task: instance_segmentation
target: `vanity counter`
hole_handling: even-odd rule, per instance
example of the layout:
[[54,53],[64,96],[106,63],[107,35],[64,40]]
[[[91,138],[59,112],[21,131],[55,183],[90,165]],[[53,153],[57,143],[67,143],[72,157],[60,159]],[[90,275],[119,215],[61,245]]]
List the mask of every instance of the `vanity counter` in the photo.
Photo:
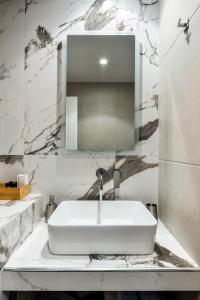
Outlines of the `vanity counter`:
[[160,221],[158,225],[155,251],[149,255],[103,255],[75,256],[53,255],[49,252],[48,245],[48,238],[47,225],[42,221],[19,249],[11,257],[4,267],[1,275],[2,279],[2,290],[32,290],[39,291],[46,290],[53,291],[69,290],[102,291],[155,290],[199,290],[200,282],[200,269],[196,264],[164,226]]
[[44,215],[44,208],[43,199],[41,194],[32,194],[27,195],[24,200],[10,201],[12,200],[1,200],[0,203],[0,268],[4,265],[14,250],[16,250],[32,232],[35,227],[41,220]]

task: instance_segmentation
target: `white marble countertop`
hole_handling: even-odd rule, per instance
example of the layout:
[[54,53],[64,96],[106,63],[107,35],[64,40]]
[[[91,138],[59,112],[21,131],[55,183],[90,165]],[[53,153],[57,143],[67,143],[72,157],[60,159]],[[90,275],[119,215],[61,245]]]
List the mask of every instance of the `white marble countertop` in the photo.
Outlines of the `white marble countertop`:
[[14,250],[16,250],[32,232],[35,227],[40,222],[44,215],[44,206],[43,199],[41,194],[30,194],[23,200],[12,201],[6,200],[0,200],[0,268],[4,265]]
[[1,228],[6,224],[9,222],[28,207],[30,206],[37,201],[41,196],[41,194],[35,194],[31,193],[22,200],[0,200],[0,228]]
[[174,290],[178,289],[185,290],[198,290],[200,285],[200,269],[192,259],[164,226],[163,224],[159,222],[157,233],[155,252],[149,255],[118,255],[114,256],[108,255],[70,256],[61,255],[59,256],[50,254],[48,247],[48,237],[47,226],[43,221],[39,225],[24,243],[9,260],[5,266],[2,273],[2,289],[7,290],[105,290]]

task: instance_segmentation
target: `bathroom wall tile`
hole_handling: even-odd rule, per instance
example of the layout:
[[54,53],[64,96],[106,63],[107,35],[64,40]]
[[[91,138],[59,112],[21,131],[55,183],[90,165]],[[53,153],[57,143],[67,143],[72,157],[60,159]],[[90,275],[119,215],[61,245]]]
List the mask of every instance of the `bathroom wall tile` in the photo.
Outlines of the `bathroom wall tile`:
[[[95,171],[97,167],[105,166],[107,170],[107,182],[105,186],[106,197],[113,197],[112,191],[113,185],[111,173],[115,159],[115,153],[97,154],[93,153],[64,155],[60,150],[63,145],[62,138],[64,125],[63,110],[59,110],[61,98],[57,90],[57,79],[58,75],[57,64],[57,45],[66,35],[68,31],[81,31],[90,30],[113,31],[118,30],[133,31],[143,46],[142,54],[143,62],[142,74],[143,78],[142,93],[143,97],[140,108],[141,117],[140,142],[132,153],[127,152],[128,155],[142,155],[144,159],[149,161],[157,166],[158,162],[158,64],[157,41],[159,6],[157,0],[147,7],[138,1],[124,0],[107,0],[99,1],[89,0],[85,1],[45,0],[27,2],[25,6],[25,13],[19,8],[20,13],[16,16],[16,20],[21,16],[25,19],[24,24],[20,23],[20,31],[23,42],[18,43],[20,48],[18,57],[7,51],[7,56],[16,62],[20,61],[20,71],[18,88],[20,92],[24,89],[26,100],[23,107],[23,101],[13,107],[20,120],[20,137],[22,137],[16,145],[21,145],[11,147],[15,141],[12,136],[12,144],[5,148],[5,136],[9,136],[7,130],[8,126],[0,127],[0,142],[3,146],[2,155],[7,155],[11,149],[11,154],[25,154],[24,163],[17,162],[11,166],[2,164],[2,180],[13,178],[20,172],[28,172],[33,186],[33,190],[44,192],[47,196],[51,193],[55,193],[57,198],[66,197],[75,199],[89,197],[96,197],[96,184]],[[148,175],[150,182],[149,186],[153,187],[157,185],[157,177]],[[146,180],[140,174],[138,181],[139,186],[143,187],[143,179],[146,185]],[[153,193],[148,198],[155,198],[154,189],[147,189]],[[130,193],[123,192],[124,197],[131,197]],[[86,170],[91,170],[91,175],[85,175]],[[129,178],[125,188],[132,184]],[[12,93],[16,96],[18,92],[11,88]],[[12,123],[13,118],[9,123],[16,128],[16,124]],[[138,196],[139,188],[137,193],[133,193],[132,197]],[[9,5],[5,4],[8,10],[10,3],[15,1],[9,1]],[[6,31],[0,37],[5,38]],[[134,169],[131,174],[135,177]],[[46,178],[50,178],[51,185]],[[6,35],[7,40],[11,35]],[[1,101],[0,105],[6,105]]]
[[145,204],[149,202],[157,203],[158,201],[158,166],[157,167],[153,167],[146,170],[133,176],[129,177],[126,181],[121,184],[120,189],[120,199],[123,200],[135,200],[143,202]]
[[175,40],[183,31],[183,29],[177,27],[179,19],[180,18],[182,19],[182,23],[186,21],[188,17],[190,18],[196,9],[199,5],[199,0],[185,1],[187,2],[180,1],[182,0],[170,1],[160,0],[160,39],[159,48],[161,61],[163,58],[167,53],[169,49],[173,44]]
[[[62,34],[66,36],[68,29],[76,30],[75,24],[81,23],[82,29],[80,30],[85,30],[84,26],[91,30],[98,29],[99,26],[104,27],[115,18],[114,13],[116,9],[114,4],[113,10],[108,4],[105,8],[102,3],[88,1],[87,5],[75,2],[69,3],[65,1],[59,1],[54,12],[53,5],[51,12],[52,18],[48,16],[45,27],[40,25],[45,23],[44,17],[48,4],[49,9],[49,1],[45,1],[41,6],[39,2],[33,9],[28,12],[30,17],[26,18],[26,53],[25,57],[26,75],[26,91],[27,101],[26,112],[27,126],[25,142],[25,154],[57,154],[57,144],[61,127],[62,120],[60,115],[57,115],[57,45]],[[70,13],[63,15],[63,9]],[[98,21],[98,12],[102,16]],[[101,14],[106,12],[104,11],[107,8],[105,17]],[[93,23],[93,18],[94,12],[96,17]],[[34,99],[42,99],[42,101],[34,101]],[[111,18],[107,18],[110,12]],[[36,24],[35,19],[38,23]],[[102,24],[99,23],[101,20]]]
[[158,183],[158,166],[157,157],[149,157],[139,156],[116,156],[116,162],[115,167],[119,170],[121,174],[120,195],[120,200],[136,200],[140,201],[144,203],[151,202],[157,203],[158,186],[157,181]]
[[23,55],[24,47],[24,1],[20,0],[18,1],[2,1],[0,4],[0,17],[1,21],[0,30],[0,42],[1,46],[0,67],[0,154],[23,154],[23,115],[24,109],[23,105],[24,97],[24,59]]
[[[25,39],[28,46],[28,53],[26,59],[26,93],[28,101],[26,109],[27,128],[25,136],[25,154],[58,154],[57,145],[59,142],[59,137],[62,120],[61,115],[57,115],[56,82],[56,70],[57,66],[56,57],[56,47],[61,35],[66,35],[68,30],[77,30],[77,25],[81,31],[86,29],[99,30],[116,30],[116,22],[123,22],[123,18],[128,18],[125,12],[128,12],[130,22],[130,15],[132,15],[131,21],[123,30],[131,30],[131,26],[137,21],[137,27],[134,29],[139,39],[144,45],[144,75],[143,86],[145,97],[144,102],[154,100],[154,92],[152,91],[157,83],[157,64],[152,62],[150,57],[157,56],[156,50],[156,32],[157,28],[153,21],[148,26],[149,34],[143,22],[138,16],[141,12],[141,6],[135,3],[133,12],[132,1],[111,1],[95,2],[88,1],[87,5],[79,6],[79,12],[74,2],[69,8],[67,2],[65,5],[65,10],[72,10],[72,14],[65,16],[59,10],[64,10],[63,1],[59,1],[58,5],[55,9],[51,11],[54,21],[49,24],[49,19],[46,20],[46,27],[40,25],[48,35],[48,41],[44,41],[43,45],[38,41],[39,37],[37,32],[40,20],[44,23],[43,11],[46,9],[45,2],[40,7],[40,4],[31,7],[26,20],[26,35]],[[153,108],[151,113],[149,106],[147,114],[144,111],[142,120],[143,124],[148,121],[157,118],[157,111],[153,102]],[[157,5],[145,10],[147,16],[149,10],[156,15],[158,10]],[[32,46],[33,39],[40,44],[36,49]],[[94,23],[92,18],[94,12],[96,17]],[[42,103],[38,100],[36,104],[34,99],[42,99]],[[60,16],[56,18],[58,11]],[[37,14],[37,25],[35,21]],[[105,16],[101,15],[105,12]],[[42,86],[39,82],[43,82]],[[56,130],[56,138],[54,133]],[[154,36],[153,40],[150,39]]]
[[[32,192],[40,192],[46,195],[46,201],[50,193],[54,195],[57,202],[67,199],[75,200],[80,198],[84,196],[90,189],[93,184],[97,181],[96,175],[96,171],[99,167],[103,167],[107,170],[113,166],[114,166],[115,160],[114,158],[99,158],[95,157],[85,158],[77,158],[75,159],[67,157],[57,156],[51,155],[45,156],[41,156],[36,155],[32,156],[25,156],[24,161],[24,168],[25,172],[29,173],[30,181],[32,185]],[[105,190],[106,192],[106,185]]]
[[200,250],[198,229],[200,226],[200,207],[199,203],[200,189],[199,181],[200,175],[200,167],[196,166],[160,161],[160,178],[161,178],[159,186],[159,215],[161,219],[168,228],[174,235],[199,265],[200,261]]
[[160,159],[169,160],[200,165],[200,154],[199,150],[200,138],[199,115],[200,115],[199,92],[200,78],[199,74],[200,62],[199,54],[200,48],[199,36],[200,16],[200,11],[199,9],[191,21],[190,28],[191,35],[189,43],[187,42],[184,35],[181,36],[174,46],[165,60],[161,65],[160,70],[160,145]]
[[10,256],[25,240],[32,232],[35,226],[40,222],[44,215],[44,205],[42,196],[39,194],[31,194],[26,197],[25,201],[8,201],[4,204],[0,203],[1,209],[5,208],[8,215],[2,215],[1,213],[0,220],[0,241],[1,239],[0,248],[0,269],[3,266]]

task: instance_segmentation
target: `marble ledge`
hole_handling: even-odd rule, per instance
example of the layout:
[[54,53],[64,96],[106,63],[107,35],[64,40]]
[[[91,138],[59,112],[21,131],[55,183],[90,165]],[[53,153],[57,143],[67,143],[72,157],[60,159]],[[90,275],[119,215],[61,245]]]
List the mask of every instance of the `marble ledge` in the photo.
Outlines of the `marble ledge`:
[[1,272],[2,290],[41,291],[110,291],[148,290],[150,291],[171,290],[199,290],[200,282],[200,268],[186,252],[172,235],[168,231],[163,224],[159,222],[157,234],[155,251],[149,255],[100,255],[78,256],[53,255],[49,252],[48,245],[48,236],[47,225],[42,221],[30,236],[18,250],[11,257]]
[[15,249],[16,250],[33,231],[36,226],[40,222],[44,215],[44,207],[43,198],[41,194],[30,194],[22,200],[13,201],[7,200],[0,200],[0,268],[4,265]]

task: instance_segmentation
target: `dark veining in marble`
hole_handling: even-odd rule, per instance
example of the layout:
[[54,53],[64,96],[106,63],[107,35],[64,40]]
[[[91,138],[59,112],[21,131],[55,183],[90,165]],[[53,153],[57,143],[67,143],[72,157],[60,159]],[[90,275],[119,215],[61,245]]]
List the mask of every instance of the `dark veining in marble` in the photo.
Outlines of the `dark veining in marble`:
[[[41,153],[45,155],[52,154],[52,153],[56,155],[58,154],[57,149],[58,151],[58,147],[55,141],[60,140],[60,138],[58,136],[61,130],[61,126],[60,124],[46,139],[46,140],[45,144],[38,148],[34,150],[26,150],[25,153],[27,155],[32,155],[39,154]],[[53,138],[53,140],[49,140],[52,138]],[[46,152],[43,152],[44,151]]]
[[151,40],[150,35],[147,30],[147,28],[145,31],[148,43],[148,47],[144,50],[145,51],[140,54],[144,56],[149,60],[150,64],[151,64],[157,67],[158,67],[158,62],[156,60],[158,57],[158,50],[156,46],[155,46]]
[[36,30],[37,38],[39,39],[40,43],[40,47],[42,48],[46,47],[46,45],[51,43],[52,42],[52,38],[50,34],[44,27],[40,26],[38,26]]
[[39,168],[39,164],[37,164],[35,169],[29,173],[29,180],[30,184],[34,184],[33,183],[35,176],[36,173]]
[[158,67],[158,63],[154,61],[154,56],[156,55],[152,54],[148,55],[147,51],[148,53],[147,48],[146,50],[140,53],[140,55],[145,56],[149,61],[149,63],[157,67]]
[[[114,200],[115,198],[115,192],[113,187],[112,189],[108,191],[105,193],[104,192],[103,198],[104,196],[104,200]],[[98,200],[99,197],[97,195],[95,200]]]
[[159,122],[157,118],[156,120],[148,122],[148,123],[144,125],[139,128],[139,141],[143,141],[147,140],[154,134],[158,127]]
[[156,251],[159,263],[160,263],[164,262],[169,263],[176,267],[181,268],[193,268],[194,266],[184,259],[183,259],[176,255],[172,252],[166,248],[162,246],[157,243],[156,243],[155,247],[155,251]]
[[[184,268],[194,268],[194,266],[184,259],[176,255],[168,249],[156,243],[155,245],[155,249],[154,253],[151,254],[153,255],[143,255],[141,260],[141,255],[100,255],[92,254],[94,255],[89,255],[90,260],[90,264],[91,264],[93,260],[104,260],[108,261],[121,260],[126,262],[127,267],[131,267],[139,265],[144,265],[144,266],[148,264],[154,265],[158,267],[169,268],[169,264],[173,266],[171,267]],[[136,259],[130,260],[128,259],[132,257]]]
[[25,0],[25,14],[26,14],[28,9],[30,5],[37,4],[38,2],[34,0]]
[[[152,96],[149,102],[153,103],[152,102],[154,103],[152,104],[147,108],[155,107],[153,106],[155,106],[158,112],[158,103],[159,99],[158,90],[159,84],[157,83],[156,82],[153,86],[153,91]],[[143,108],[145,109],[145,103]],[[142,111],[142,108],[141,109]]]
[[[61,131],[63,125],[58,123],[61,121],[62,117],[61,116],[52,124],[51,124],[45,128],[36,136],[30,141],[25,141],[25,146],[26,144],[27,148],[25,151],[26,156],[27,155],[44,154],[44,155],[49,154],[58,154],[57,150],[58,150],[57,142],[61,139],[60,135]],[[43,139],[44,143],[36,149],[32,150],[34,143],[37,143],[39,139]],[[45,136],[46,132],[48,134]]]
[[[0,228],[0,266],[1,266],[6,263],[6,262],[10,256],[26,239],[32,232],[34,227],[34,222],[37,221],[34,217],[39,217],[39,215],[37,215],[37,211],[35,211],[35,203],[31,203],[33,204],[27,209],[23,211],[19,214],[19,212],[16,212],[9,216],[6,221],[8,220],[11,222],[9,226],[10,227],[4,227]],[[17,201],[11,201],[3,205],[10,206],[15,205]],[[12,229],[13,225],[15,225],[17,229],[13,234]]]
[[64,24],[59,25],[59,28],[65,27],[66,28],[62,29],[62,31],[58,33],[58,35],[56,37],[65,31],[66,31],[71,28],[76,24],[80,22],[86,21],[85,20],[85,15],[78,17],[68,22],[62,23]]
[[19,277],[23,280],[22,281],[26,282],[29,286],[30,287],[32,288],[30,289],[44,291],[49,291],[47,290],[49,289],[38,286],[35,285],[25,277],[24,278],[23,273],[19,272],[18,273]]
[[157,47],[154,46],[152,42],[149,34],[147,30],[147,28],[145,31],[147,38],[148,41],[151,49],[152,49],[154,55],[158,56],[158,52]]
[[148,169],[158,167],[158,164],[156,163],[148,163],[144,161],[145,157],[146,156],[138,156],[134,155],[136,156],[127,156],[126,155],[125,160],[123,155],[122,158],[123,162],[122,164],[119,168],[119,169],[121,173],[121,182],[125,181],[126,180],[130,177],[136,175],[134,174],[140,173]]
[[[156,0],[149,2],[150,1],[138,0],[140,7],[140,17],[141,17],[140,21],[145,22],[145,23],[149,21],[149,19],[147,19],[146,21],[145,14],[145,10],[149,8],[158,4],[159,2],[159,0]],[[155,19],[150,19],[150,20],[154,21],[158,19],[157,18]]]
[[[157,167],[159,165],[156,163],[148,163],[144,161],[145,157],[146,156],[117,156],[116,159],[119,163],[120,160],[124,160],[119,168],[119,169],[121,173],[121,182],[123,182],[129,178],[129,177],[133,176],[138,173],[142,172],[148,169]],[[91,187],[86,194],[82,196],[79,200],[93,200],[98,199],[99,185],[98,180],[96,180],[94,184]],[[115,168],[115,164],[113,164],[106,172],[105,179],[104,177],[104,182],[105,184],[109,182],[113,179],[113,173]],[[112,188],[111,190],[105,193],[103,197],[105,199],[110,200],[114,199],[114,191]]]
[[24,128],[22,128],[21,133],[11,145],[9,149],[8,154],[11,155],[13,151],[17,144],[21,141],[23,142],[24,140],[23,141],[24,137]]
[[116,163],[121,160],[127,157],[126,155],[119,155],[121,156],[117,155],[115,158]]
[[115,5],[112,6],[105,11],[102,11],[103,4],[107,1],[105,0],[96,0],[90,7],[86,12],[86,13],[81,16],[74,19],[68,22],[63,23],[58,27],[60,28],[65,27],[62,31],[58,33],[58,35],[67,30],[71,28],[76,24],[80,22],[85,22],[84,27],[85,30],[99,30],[103,28],[108,24],[116,17],[117,11],[117,6]]
[[152,6],[156,4],[158,4],[158,0],[153,1],[151,2],[140,0],[138,0],[141,6],[141,7],[145,7]]
[[158,111],[158,102],[159,96],[156,92],[155,95],[154,93],[149,101],[148,100],[143,102],[140,106],[140,111],[147,110],[145,109],[150,109],[155,107]]
[[159,95],[158,94],[154,94],[151,99],[152,99],[155,104],[155,105],[158,111],[158,103]]
[[[8,28],[11,24],[16,18],[19,14],[24,13],[24,7],[22,7],[17,9],[16,13],[11,16],[9,21],[7,21],[7,25],[5,24],[1,24],[4,25],[5,27],[0,29],[0,34],[4,33]],[[5,4],[3,8],[3,14],[5,14],[9,13],[7,9],[8,9],[9,5],[9,3],[14,2],[16,1],[13,0],[2,0],[4,1],[0,1],[0,5],[1,5]],[[18,1],[19,3],[19,5],[23,5],[23,2]],[[1,19],[1,15],[0,17]]]
[[106,0],[96,0],[89,9],[86,14],[85,26],[84,27],[85,30],[99,30],[103,28],[109,23],[116,17],[117,9],[118,8],[114,5],[109,8],[105,11],[102,12],[101,9]]
[[[42,70],[43,71],[50,63],[50,62],[54,57],[54,49],[51,49],[50,51],[49,49],[43,64],[41,64],[40,69],[39,67],[38,71],[33,74],[32,78],[36,78]],[[29,84],[33,81],[30,79],[25,83]],[[27,61],[26,59],[25,70],[28,66]]]
[[[3,259],[1,260],[0,261],[0,268],[2,268],[5,262],[6,261],[7,261],[10,255],[10,251],[9,247],[4,246],[2,243],[1,238],[0,241],[0,256],[4,256],[4,261]],[[9,246],[8,240],[7,243]]]
[[11,77],[10,72],[11,68],[12,69],[16,67],[14,66],[7,67],[5,63],[2,63],[0,66],[0,80],[5,80],[3,79],[9,78]]
[[59,51],[62,50],[62,42],[60,42],[57,47],[58,52]]
[[22,155],[0,155],[0,163],[11,164],[15,164],[16,162],[20,162],[23,166],[23,160],[24,156]]
[[[93,200],[98,199],[99,185],[99,183],[97,179],[85,195],[78,200]],[[104,184],[105,184],[112,180],[113,176],[113,173],[115,168],[115,164],[113,164],[107,171],[106,169],[106,173],[104,177]]]
[[29,56],[31,50],[32,51],[36,51],[40,49],[45,48],[48,44],[52,43],[53,40],[50,33],[45,28],[45,27],[39,25],[36,30],[36,38],[31,39],[25,48],[25,69],[28,67],[27,60]]
[[122,31],[125,30],[125,26],[126,27],[124,23],[124,21],[122,21],[118,24],[117,25],[117,29],[118,31]]
[[119,260],[124,260],[126,259],[126,255],[105,255],[95,254],[91,254],[89,255],[90,263],[94,260],[108,260],[112,261]]
[[[146,39],[148,43],[148,45],[145,45],[144,49],[141,53],[141,55],[145,56],[149,61],[150,63],[151,64],[157,67],[158,67],[158,61],[157,63],[158,54],[158,50],[156,46],[154,45],[150,36],[150,34],[147,29],[145,29]],[[145,15],[145,11],[151,7],[158,5],[159,1],[157,0],[151,1],[138,0],[140,7],[140,17],[138,21],[141,22],[147,23],[149,21],[154,21],[158,19],[156,18],[151,19],[147,18],[146,20]]]

